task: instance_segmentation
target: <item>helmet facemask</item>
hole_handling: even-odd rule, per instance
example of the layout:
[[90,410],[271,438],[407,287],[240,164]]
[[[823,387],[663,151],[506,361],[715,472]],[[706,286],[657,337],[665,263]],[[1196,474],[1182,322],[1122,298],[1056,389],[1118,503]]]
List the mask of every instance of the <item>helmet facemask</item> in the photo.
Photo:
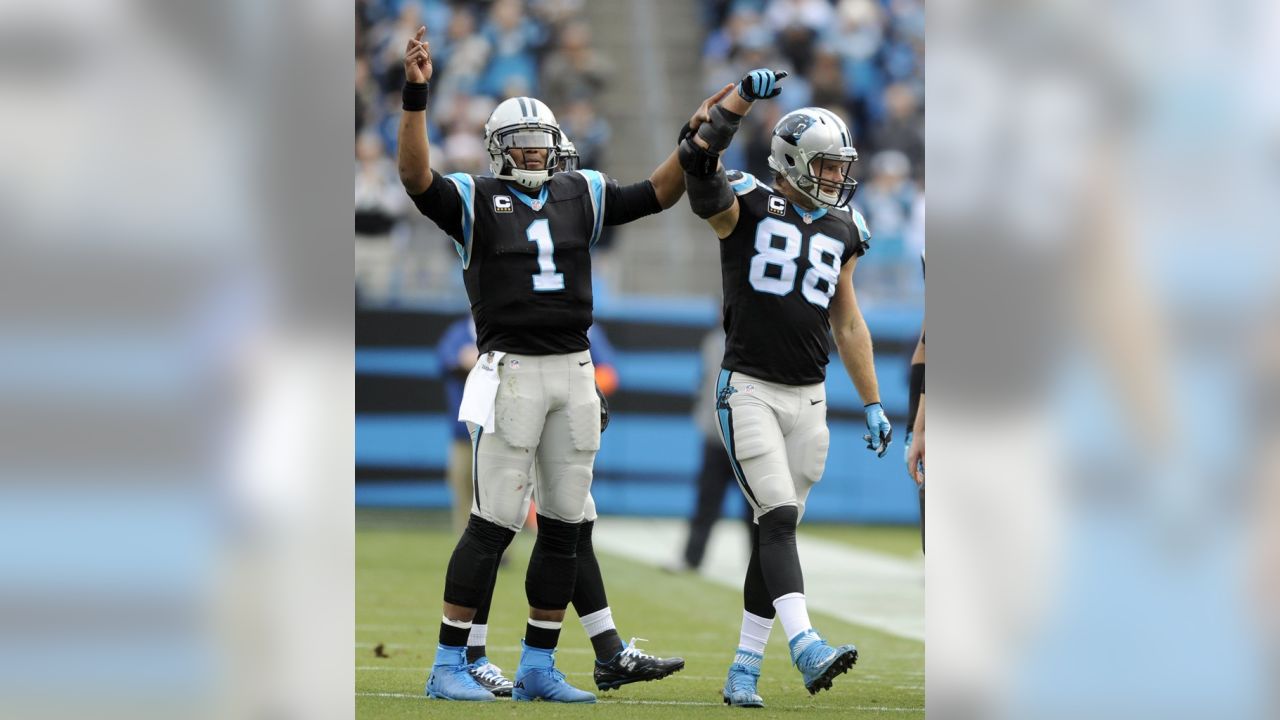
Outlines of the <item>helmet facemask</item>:
[[834,207],[844,207],[851,201],[858,183],[852,176],[853,164],[857,159],[857,152],[851,148],[842,148],[841,154],[819,153],[809,160],[809,173],[799,179],[798,185],[802,184],[808,187],[798,187],[806,196],[823,206]]
[[[558,169],[559,161],[558,150],[561,140],[559,128],[554,125],[537,122],[510,125],[500,128],[491,135],[488,142],[488,150],[491,160],[491,168],[496,178],[512,181],[523,187],[531,189],[539,188]],[[545,150],[545,159],[540,169],[525,169],[529,161],[518,163],[512,153],[512,149],[529,150]]]

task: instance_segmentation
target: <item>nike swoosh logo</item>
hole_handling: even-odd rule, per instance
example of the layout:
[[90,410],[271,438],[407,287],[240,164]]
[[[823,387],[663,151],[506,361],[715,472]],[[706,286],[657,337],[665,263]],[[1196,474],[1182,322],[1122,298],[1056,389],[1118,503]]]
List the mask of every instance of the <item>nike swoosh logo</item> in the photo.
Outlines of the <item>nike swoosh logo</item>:
[[578,363],[580,367],[585,365],[590,364],[591,361],[589,360],[587,361]]
[[810,402],[811,406],[816,405],[824,401],[821,399],[817,400],[810,400]]

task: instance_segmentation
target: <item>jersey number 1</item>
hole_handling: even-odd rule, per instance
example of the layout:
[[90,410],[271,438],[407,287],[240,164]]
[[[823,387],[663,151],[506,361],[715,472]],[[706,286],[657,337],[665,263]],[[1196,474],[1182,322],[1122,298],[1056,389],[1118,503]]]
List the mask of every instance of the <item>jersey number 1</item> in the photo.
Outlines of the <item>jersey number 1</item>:
[[547,219],[539,219],[534,221],[528,226],[526,233],[529,241],[537,243],[538,253],[538,261],[540,272],[533,276],[533,289],[538,292],[564,291],[565,286],[563,273],[556,272],[556,267],[554,261],[554,247]]
[[[803,240],[801,230],[794,225],[772,218],[766,218],[759,223],[755,239],[756,254],[751,261],[749,279],[752,287],[760,292],[784,296],[794,289],[797,266],[796,261],[801,255]],[[838,285],[839,263],[845,244],[824,234],[818,233],[810,237],[808,250],[809,268],[801,281],[802,293],[806,300],[826,309]],[[769,266],[780,268],[777,278],[766,274]],[[773,240],[776,236],[784,241],[783,247],[774,247]],[[825,288],[819,289],[819,281],[825,282]]]

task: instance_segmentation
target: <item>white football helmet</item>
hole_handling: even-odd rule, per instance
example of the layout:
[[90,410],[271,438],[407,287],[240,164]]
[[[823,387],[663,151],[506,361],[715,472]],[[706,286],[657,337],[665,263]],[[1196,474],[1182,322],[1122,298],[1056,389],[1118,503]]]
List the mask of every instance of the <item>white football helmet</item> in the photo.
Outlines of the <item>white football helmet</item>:
[[850,202],[858,183],[852,177],[852,164],[859,158],[849,132],[844,122],[831,112],[822,108],[808,107],[790,112],[782,117],[773,129],[768,166],[783,177],[799,192],[823,207],[843,207]]
[[[558,151],[561,141],[561,132],[553,113],[542,101],[527,97],[516,97],[505,100],[496,107],[485,125],[485,141],[490,160],[490,168],[496,178],[516,183],[530,189],[539,188],[558,167]],[[513,148],[530,149],[544,149],[548,152],[544,170],[527,170],[517,166],[509,151]]]

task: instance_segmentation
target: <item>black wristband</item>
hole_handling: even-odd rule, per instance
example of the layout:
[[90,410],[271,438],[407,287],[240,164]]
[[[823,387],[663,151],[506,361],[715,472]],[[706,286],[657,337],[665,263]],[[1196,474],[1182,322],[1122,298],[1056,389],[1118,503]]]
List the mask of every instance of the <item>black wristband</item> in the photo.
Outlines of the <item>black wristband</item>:
[[920,396],[924,392],[925,380],[925,363],[918,363],[911,365],[909,387],[909,406],[907,427],[909,431],[914,427],[915,421],[918,411]]
[[422,111],[427,108],[429,92],[429,82],[419,83],[405,82],[402,91],[402,109],[405,111]]
[[677,147],[690,135],[694,132],[690,124],[687,121],[680,130],[677,142]]

